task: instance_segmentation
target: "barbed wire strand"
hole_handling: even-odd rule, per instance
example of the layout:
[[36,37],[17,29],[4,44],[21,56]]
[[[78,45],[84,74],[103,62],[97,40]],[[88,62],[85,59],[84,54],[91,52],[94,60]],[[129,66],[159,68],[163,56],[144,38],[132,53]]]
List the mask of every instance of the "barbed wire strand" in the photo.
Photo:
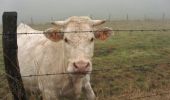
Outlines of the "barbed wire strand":
[[[82,73],[70,72],[56,73],[50,73],[44,74],[30,75],[24,75],[20,77],[29,77],[42,76],[51,76],[58,75],[71,74],[79,75],[88,74],[95,74],[96,72],[103,71],[109,71],[112,69],[110,68],[106,69],[96,69],[92,71],[87,71]],[[10,75],[6,73],[4,73],[0,75],[0,77],[2,77],[6,75],[8,77],[12,79],[16,79]]]
[[[59,33],[78,33],[91,32],[97,32],[110,31],[116,32],[123,31],[123,32],[126,31],[130,32],[139,31],[143,32],[147,31],[151,31],[149,32],[154,31],[160,31],[158,32],[162,31],[163,32],[170,31],[170,29],[135,29],[137,30],[131,29],[124,30],[120,29],[115,29],[113,30],[99,30],[93,31],[95,30],[91,31],[87,30],[88,31],[59,31]],[[18,35],[29,34],[49,34],[45,32],[40,32],[38,33],[17,33]],[[0,35],[12,35],[14,34],[7,33],[3,34],[1,33]]]
[[[95,69],[91,71],[88,71],[80,73],[72,72],[68,72],[54,73],[41,74],[33,75],[24,75],[20,77],[29,77],[42,76],[51,76],[58,75],[71,74],[76,74],[74,75],[78,74],[76,75],[81,74],[79,75],[84,74],[96,74],[96,72],[100,72],[105,71],[103,72],[108,72],[113,70],[113,67],[109,68],[101,69]],[[160,64],[170,64],[170,62],[163,62],[165,63],[153,64],[155,63],[151,64],[153,63],[149,64],[137,65],[132,65],[133,68],[135,66],[136,67],[140,66],[138,67],[143,66],[156,66]],[[14,78],[12,76],[7,74],[8,73],[4,73],[0,75],[0,77],[4,77],[2,76],[7,75],[9,77]]]
[[[170,92],[166,92],[168,91],[164,92],[163,92],[150,95],[142,96],[140,96],[132,98],[126,99],[129,100],[136,100],[148,98],[157,96],[162,95],[166,95],[170,94]],[[37,75],[33,75],[21,76],[23,77],[27,77],[40,76],[46,76],[53,75],[66,74],[75,74],[73,73],[56,73],[54,74],[45,74]],[[109,69],[98,69],[94,70],[91,72],[89,73],[93,73],[92,74],[97,71],[111,71],[112,68],[107,68]],[[155,65],[159,65],[157,64],[150,64],[150,65],[154,66]],[[167,63],[160,63],[163,64],[170,64],[169,62]],[[11,76],[5,73],[7,75],[9,76],[7,77],[11,77],[10,78],[13,76]],[[142,65],[144,66],[149,65],[149,64],[144,64],[146,65]],[[4,97],[4,98],[5,99],[7,96]],[[79,73],[74,73],[77,74]],[[14,79],[16,81],[14,78],[11,79]],[[141,66],[140,64],[139,66]],[[9,96],[9,93],[8,94]]]

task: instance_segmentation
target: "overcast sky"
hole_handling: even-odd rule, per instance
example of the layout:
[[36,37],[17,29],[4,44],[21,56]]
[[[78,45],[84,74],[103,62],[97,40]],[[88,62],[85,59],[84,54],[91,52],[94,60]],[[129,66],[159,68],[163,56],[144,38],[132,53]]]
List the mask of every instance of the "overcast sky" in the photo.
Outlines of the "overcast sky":
[[[112,19],[125,19],[128,13],[129,19],[143,19],[145,15],[145,17],[152,18],[161,19],[164,12],[166,18],[170,18],[170,0],[0,0],[0,12],[1,16],[4,11],[17,11],[18,13],[18,19],[19,21],[30,22],[31,17],[32,18],[34,22],[47,22],[52,20],[50,19],[54,19],[57,20],[66,18],[70,16],[78,16],[85,15],[83,16],[91,15],[95,17],[96,18],[108,18],[109,14],[110,14]],[[0,23],[2,22],[0,19]]]

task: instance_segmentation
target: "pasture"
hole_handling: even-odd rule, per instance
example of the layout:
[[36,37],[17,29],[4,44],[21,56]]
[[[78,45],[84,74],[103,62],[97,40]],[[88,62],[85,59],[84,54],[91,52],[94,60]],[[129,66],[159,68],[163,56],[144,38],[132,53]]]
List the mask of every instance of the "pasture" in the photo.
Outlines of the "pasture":
[[[170,39],[170,31],[156,31],[154,32],[115,32],[113,36],[109,39],[105,41],[96,41],[95,46],[93,61],[93,69],[111,69],[109,70],[105,70],[96,72],[91,75],[91,80],[92,86],[98,99],[99,100],[128,100],[126,99],[135,100],[169,100],[170,98]],[[115,21],[107,22],[104,26],[112,27],[114,29],[166,29],[166,28],[170,29],[170,21],[159,21],[149,20],[147,21]],[[10,96],[7,82],[3,76],[4,69],[2,53],[2,43],[0,43],[0,99],[5,99],[10,100]],[[33,28],[43,30],[52,25],[46,24],[40,24],[38,25],[31,25]],[[161,93],[163,94],[154,96],[142,98],[137,98],[140,97],[153,95]],[[0,29],[0,33],[2,33],[2,26]]]

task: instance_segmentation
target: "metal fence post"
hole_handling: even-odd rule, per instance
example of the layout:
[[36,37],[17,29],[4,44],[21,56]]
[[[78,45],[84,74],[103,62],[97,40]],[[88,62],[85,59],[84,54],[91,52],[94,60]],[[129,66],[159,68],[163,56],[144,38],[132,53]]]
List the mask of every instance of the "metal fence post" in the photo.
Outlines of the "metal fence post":
[[6,74],[9,86],[10,89],[13,95],[14,100],[26,100],[26,96],[25,91],[22,80],[20,73],[17,55],[18,51],[17,42],[17,32],[16,34],[17,26],[17,13],[15,12],[4,12],[3,15],[3,37],[2,35],[3,43],[3,52],[5,67]]

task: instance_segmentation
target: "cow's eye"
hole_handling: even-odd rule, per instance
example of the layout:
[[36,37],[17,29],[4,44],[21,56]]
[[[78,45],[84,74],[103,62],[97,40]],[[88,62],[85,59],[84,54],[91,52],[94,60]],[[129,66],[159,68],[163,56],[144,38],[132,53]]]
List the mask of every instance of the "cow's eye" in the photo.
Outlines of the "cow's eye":
[[90,42],[93,42],[94,40],[94,38],[92,38],[91,37]]
[[67,43],[68,43],[68,39],[66,38],[63,40]]

